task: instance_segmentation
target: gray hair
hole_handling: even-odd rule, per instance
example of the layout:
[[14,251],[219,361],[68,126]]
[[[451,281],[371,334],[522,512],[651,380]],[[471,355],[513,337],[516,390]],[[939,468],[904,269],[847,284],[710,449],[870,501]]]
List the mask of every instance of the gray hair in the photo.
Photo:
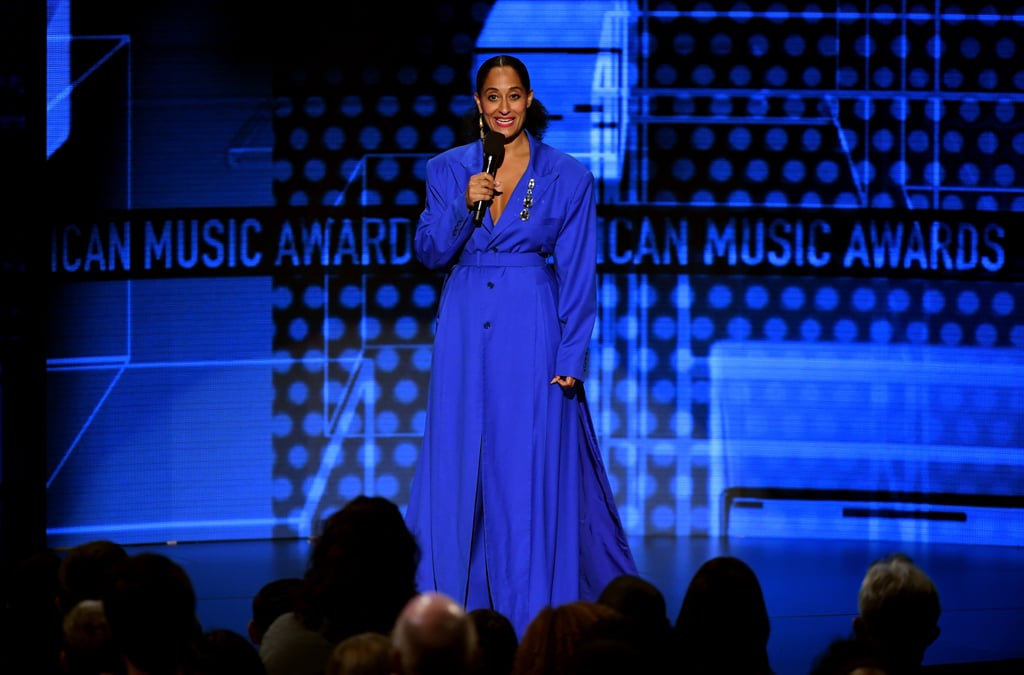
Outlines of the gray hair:
[[905,554],[896,553],[874,563],[867,570],[858,594],[858,611],[872,632],[879,636],[918,640],[934,633],[941,611],[937,588],[930,577]]

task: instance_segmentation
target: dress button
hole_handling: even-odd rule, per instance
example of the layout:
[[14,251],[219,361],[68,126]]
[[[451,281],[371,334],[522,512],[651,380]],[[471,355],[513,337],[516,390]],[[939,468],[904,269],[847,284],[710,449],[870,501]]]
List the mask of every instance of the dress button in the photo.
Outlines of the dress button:
[[494,283],[492,282],[487,282],[487,287],[490,288],[494,288]]
[[485,329],[489,329],[491,327],[491,323],[490,322],[486,322],[482,325]]

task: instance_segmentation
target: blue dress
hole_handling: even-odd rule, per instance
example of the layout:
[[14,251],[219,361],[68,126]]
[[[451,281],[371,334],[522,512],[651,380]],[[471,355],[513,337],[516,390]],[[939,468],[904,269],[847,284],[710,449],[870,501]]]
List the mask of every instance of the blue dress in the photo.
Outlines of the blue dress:
[[[406,519],[423,549],[418,588],[444,592],[472,609],[490,606],[509,618],[521,637],[529,621],[543,608],[577,600],[594,600],[613,577],[637,572],[606,475],[583,389],[588,348],[596,316],[596,215],[593,174],[575,158],[531,137],[530,161],[497,224],[486,213],[482,226],[475,228],[463,194],[470,176],[481,171],[483,156],[480,142],[452,148],[427,162],[426,201],[415,235],[414,249],[419,261],[432,270],[447,270],[438,307],[423,445],[414,474]],[[574,376],[579,382],[572,396],[550,381],[554,375]]]

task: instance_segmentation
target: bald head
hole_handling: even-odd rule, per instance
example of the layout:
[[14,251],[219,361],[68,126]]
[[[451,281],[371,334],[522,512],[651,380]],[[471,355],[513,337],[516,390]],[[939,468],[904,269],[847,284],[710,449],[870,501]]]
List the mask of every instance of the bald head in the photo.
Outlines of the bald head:
[[395,672],[405,675],[430,675],[443,673],[454,675],[468,672],[472,668],[477,646],[477,637],[473,623],[463,607],[444,594],[431,592],[418,595],[407,604],[398,618],[392,633],[392,659]]

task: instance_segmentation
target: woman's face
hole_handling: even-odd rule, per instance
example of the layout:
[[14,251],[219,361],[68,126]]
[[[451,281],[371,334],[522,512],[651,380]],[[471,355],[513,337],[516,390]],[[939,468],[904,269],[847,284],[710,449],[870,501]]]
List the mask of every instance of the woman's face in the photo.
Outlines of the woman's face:
[[526,111],[533,99],[533,91],[526,91],[515,69],[507,65],[491,69],[484,81],[482,89],[475,97],[478,108],[483,115],[489,128],[503,134],[507,141],[517,136],[523,128],[525,123]]

